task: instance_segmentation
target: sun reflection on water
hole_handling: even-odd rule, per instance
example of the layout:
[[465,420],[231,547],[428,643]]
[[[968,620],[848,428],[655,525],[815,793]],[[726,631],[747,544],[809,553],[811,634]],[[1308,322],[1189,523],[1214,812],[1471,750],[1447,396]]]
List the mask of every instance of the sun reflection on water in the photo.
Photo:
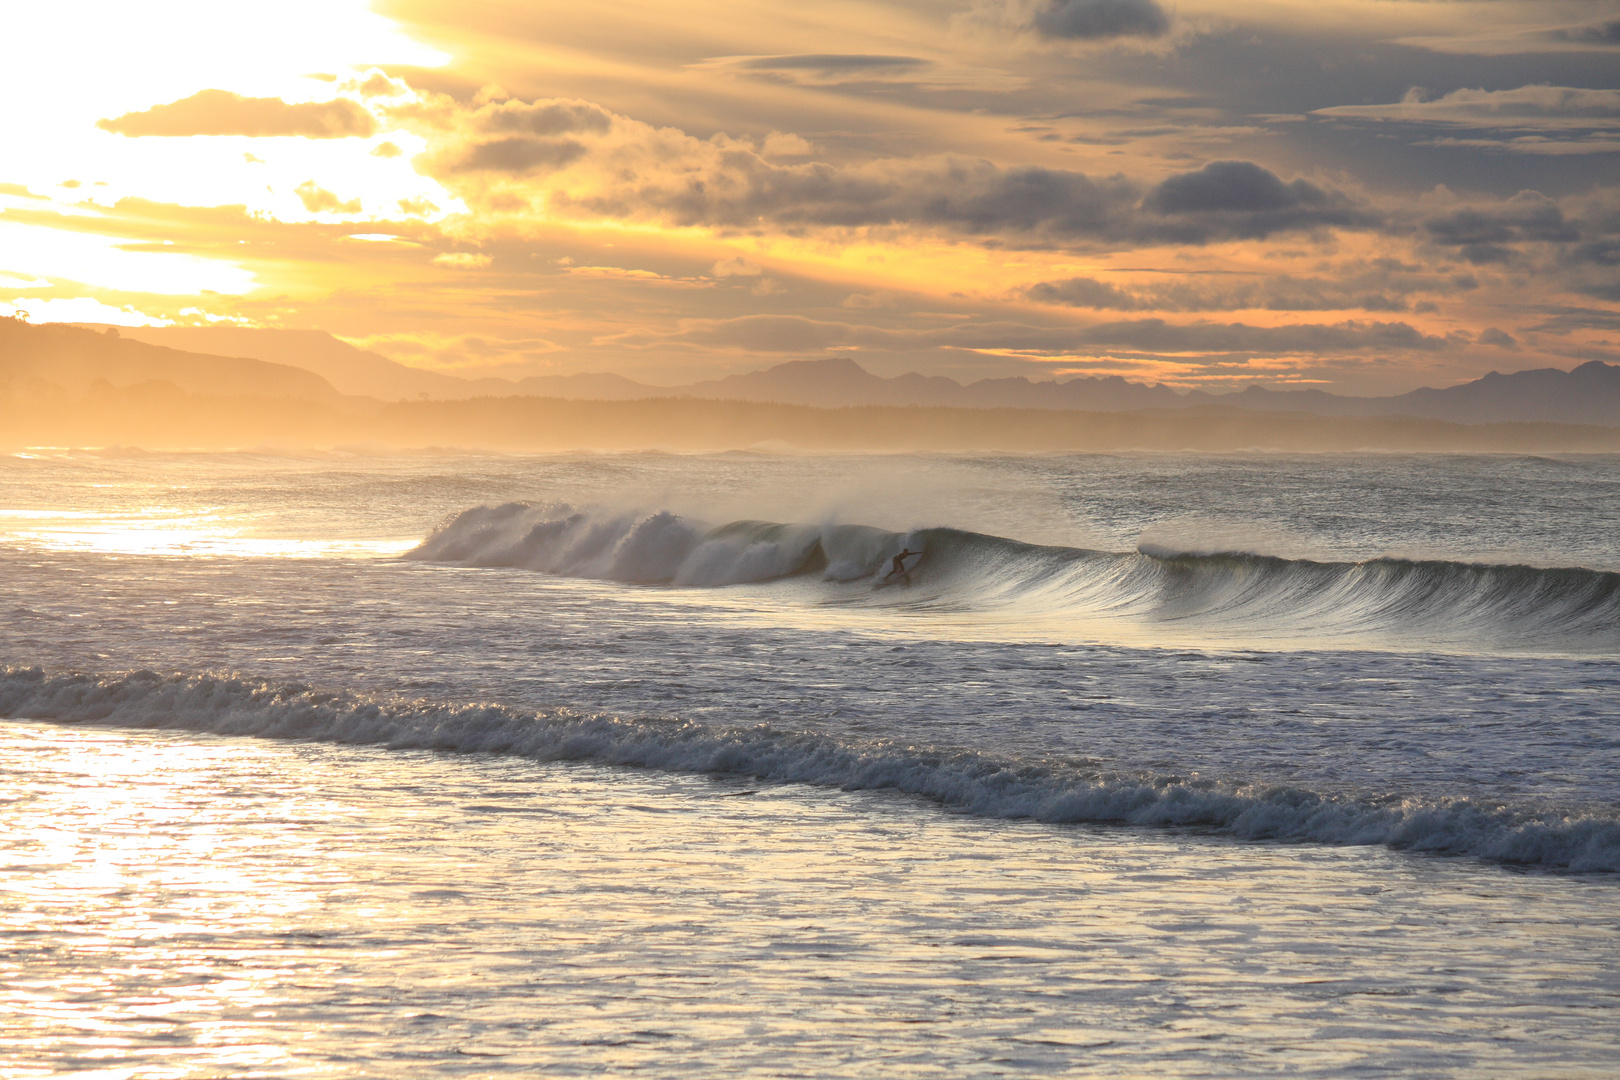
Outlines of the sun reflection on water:
[[115,511],[0,508],[0,539],[48,550],[132,555],[201,556],[232,558],[383,558],[395,556],[415,545],[411,538],[319,538],[275,535],[275,522],[253,520],[219,507],[196,509],[154,505]]
[[[1384,1064],[1455,1062],[1433,1075],[1472,1075],[1486,1060],[1525,1075],[1589,1075],[1616,1051],[1615,1033],[1591,1012],[1614,1001],[1612,926],[1586,916],[1613,886],[1501,874],[1402,858],[1384,850],[1220,844],[1177,833],[960,819],[916,800],[767,783],[466,756],[7,721],[0,730],[0,1037],[0,1078],[67,1074],[123,1080],[261,1075],[410,1078],[432,1075],[691,1075],[778,1076],[785,1061],[807,1076],[974,1075],[983,1061],[1018,1061],[1008,1074],[1054,1075],[1084,1068],[1170,1077],[1257,1072],[1331,1076]],[[929,1063],[927,1070],[886,1070],[894,1060]],[[1503,1015],[1513,1015],[1517,1038],[1502,1040]]]
[[[0,805],[7,820],[4,872],[0,872],[0,932],[16,946],[0,964],[1,1077],[35,1075],[37,1070],[4,1068],[20,1059],[48,1059],[77,1076],[119,1078],[229,1074],[287,1064],[289,1049],[252,1035],[254,1012],[284,1000],[270,988],[310,960],[285,932],[317,914],[341,864],[325,863],[321,874],[300,875],[294,855],[310,856],[310,836],[263,828],[269,807],[249,786],[256,750],[221,740],[164,740],[165,746],[107,731],[46,729],[8,723],[4,732],[9,763],[44,757],[49,767],[29,774]],[[273,812],[284,819],[323,819],[331,809],[317,798],[287,800],[284,793]]]

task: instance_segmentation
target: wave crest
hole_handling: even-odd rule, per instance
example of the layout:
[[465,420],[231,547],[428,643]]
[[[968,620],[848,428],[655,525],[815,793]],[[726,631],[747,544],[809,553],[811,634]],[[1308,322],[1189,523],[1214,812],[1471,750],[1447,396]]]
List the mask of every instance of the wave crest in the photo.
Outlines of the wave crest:
[[664,511],[649,514],[515,503],[467,510],[437,531],[406,557],[471,566],[525,568],[568,576],[688,586],[725,586],[815,574],[834,589],[864,579],[881,580],[894,555],[906,548],[923,554],[908,565],[907,583],[924,586],[919,592],[885,594],[879,602],[914,604],[947,598],[955,611],[1013,609],[1033,615],[1131,620],[1149,630],[1231,633],[1254,639],[1390,638],[1437,647],[1547,648],[1580,652],[1620,652],[1620,573],[1582,568],[1553,568],[1390,558],[1335,562],[1233,552],[1189,552],[1145,542],[1129,553],[1041,545],[949,528],[926,528],[903,533],[850,524],[788,524],[747,520],[715,527]]
[[136,673],[98,675],[0,667],[0,716],[453,752],[511,754],[542,760],[581,760],[675,771],[722,773],[851,789],[885,789],[921,796],[975,815],[1059,823],[1113,823],[1143,826],[1201,826],[1244,840],[1370,845],[1577,871],[1620,871],[1620,819],[1583,813],[1521,810],[1474,801],[1352,797],[1285,786],[1236,784],[1186,777],[1116,773],[1064,763],[1011,761],[976,752],[922,748],[886,742],[859,743],[765,726],[721,730],[690,722],[622,719],[556,710],[532,712],[491,704],[397,700],[226,676]]

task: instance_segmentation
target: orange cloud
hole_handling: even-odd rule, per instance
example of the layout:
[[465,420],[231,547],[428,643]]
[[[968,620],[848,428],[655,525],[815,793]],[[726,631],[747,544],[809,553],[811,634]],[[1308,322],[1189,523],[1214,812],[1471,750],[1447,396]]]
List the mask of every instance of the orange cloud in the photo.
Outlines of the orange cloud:
[[376,132],[376,122],[369,112],[351,99],[335,98],[329,101],[294,104],[275,98],[252,98],[217,89],[206,89],[184,99],[97,122],[100,129],[132,137],[156,136],[179,137],[206,135],[233,135],[258,137],[291,136],[318,139],[369,137]]
[[312,179],[298,186],[295,190],[305,208],[311,213],[328,212],[350,214],[360,214],[362,207],[361,200],[357,198],[345,201],[341,200],[332,192],[318,186]]

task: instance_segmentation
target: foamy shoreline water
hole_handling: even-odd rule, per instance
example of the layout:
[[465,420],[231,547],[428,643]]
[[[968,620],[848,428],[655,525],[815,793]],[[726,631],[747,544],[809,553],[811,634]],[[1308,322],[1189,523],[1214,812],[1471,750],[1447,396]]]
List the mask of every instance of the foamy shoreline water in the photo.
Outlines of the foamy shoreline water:
[[1620,872],[1620,815],[1524,810],[1469,801],[1327,795],[1296,787],[1242,784],[1177,776],[1125,775],[1042,762],[1020,762],[963,749],[842,741],[818,734],[773,728],[717,729],[693,723],[632,721],[609,717],[529,713],[496,705],[397,701],[234,678],[137,673],[102,677],[0,668],[0,717],[111,724],[139,728],[518,756],[543,761],[572,760],[803,783],[846,790],[895,790],[980,816],[1047,822],[1208,827],[1239,839],[1371,845],[1559,869]]

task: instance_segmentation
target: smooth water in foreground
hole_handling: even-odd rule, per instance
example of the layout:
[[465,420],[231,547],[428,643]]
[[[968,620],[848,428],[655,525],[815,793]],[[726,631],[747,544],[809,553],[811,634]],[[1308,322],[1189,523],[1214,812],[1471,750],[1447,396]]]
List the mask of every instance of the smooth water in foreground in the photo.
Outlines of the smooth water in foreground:
[[1092,1070],[1143,1075],[1590,1075],[1620,1054],[1620,942],[1610,882],[1477,872],[1456,863],[1406,859],[1376,848],[1248,845],[1151,830],[1059,827],[965,819],[912,799],[581,765],[17,723],[0,759],[10,793],[0,909],[6,936],[3,1057],[6,1075],[68,1070],[101,1076],[391,1076],[650,1072],[657,1075],[947,1076]]
[[[501,458],[58,453],[0,457],[0,836],[0,1076],[1033,1075],[1607,1076],[1620,1053],[1620,571],[1620,458],[1320,457],[793,458],[752,455]],[[921,550],[905,581],[882,582],[900,549]]]

